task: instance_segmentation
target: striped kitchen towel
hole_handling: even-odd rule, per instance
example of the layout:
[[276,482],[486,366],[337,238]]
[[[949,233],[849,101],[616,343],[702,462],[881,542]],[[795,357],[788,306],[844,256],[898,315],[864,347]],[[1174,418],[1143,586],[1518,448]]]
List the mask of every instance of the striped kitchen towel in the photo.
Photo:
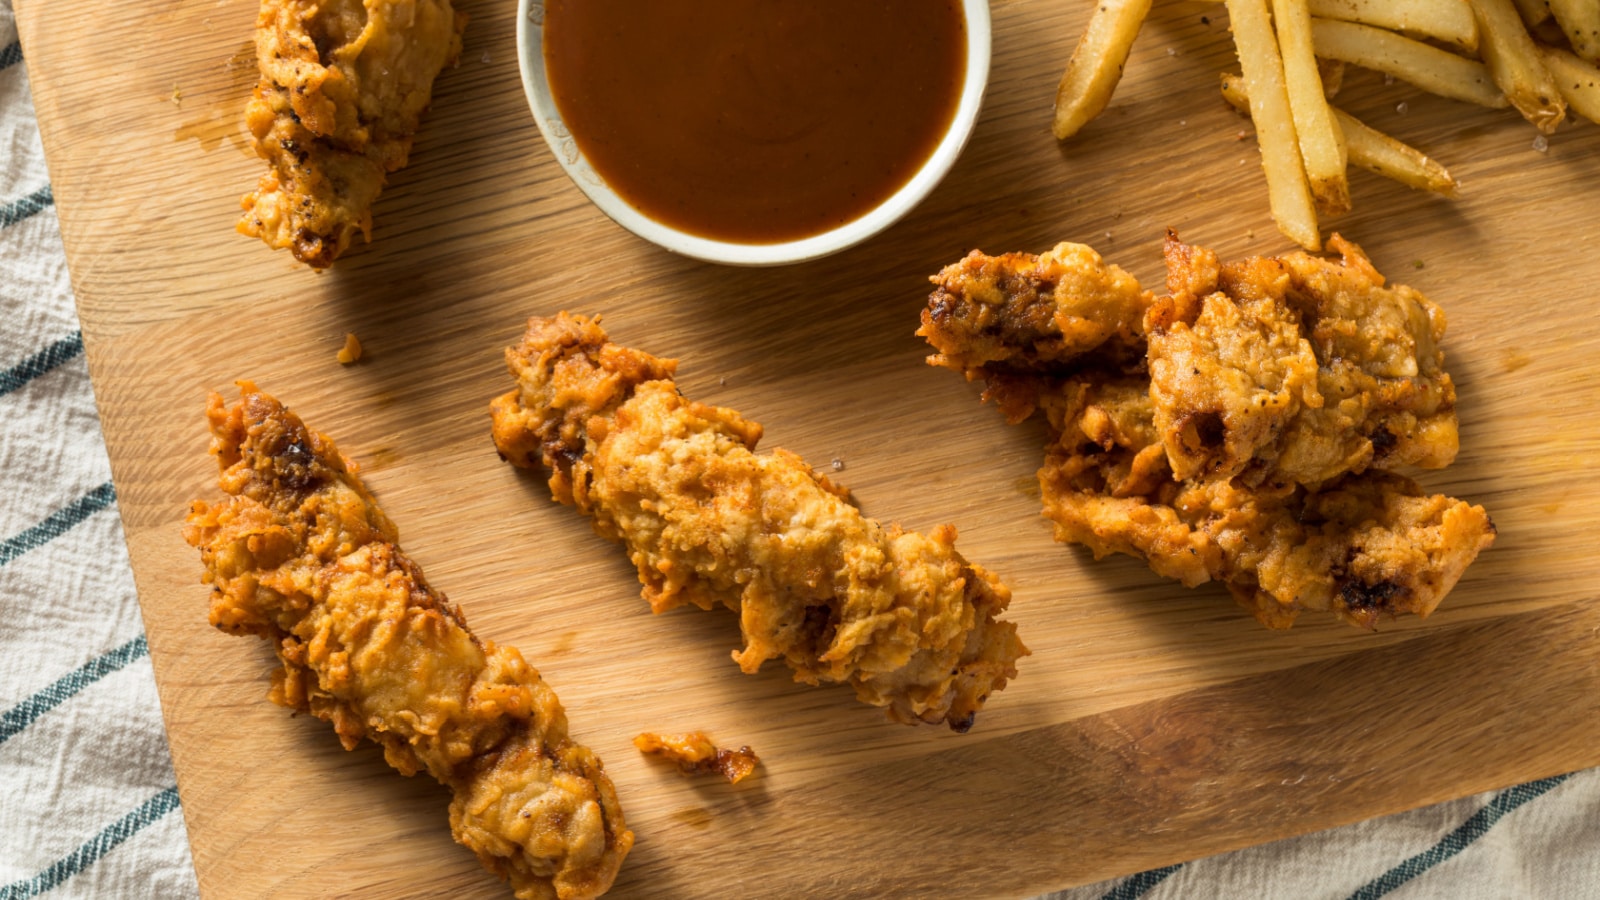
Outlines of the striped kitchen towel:
[[29,97],[26,71],[8,0],[0,0],[0,763],[0,900],[34,897],[188,898],[197,892],[109,470],[84,359],[48,177]]
[[[0,900],[40,896],[182,900],[198,894],[112,486],[84,359],[51,191],[28,94],[24,49],[18,44],[9,0],[0,0],[0,835]],[[1269,898],[1600,898],[1600,770],[1592,770],[1050,895],[1051,900],[1214,897]]]

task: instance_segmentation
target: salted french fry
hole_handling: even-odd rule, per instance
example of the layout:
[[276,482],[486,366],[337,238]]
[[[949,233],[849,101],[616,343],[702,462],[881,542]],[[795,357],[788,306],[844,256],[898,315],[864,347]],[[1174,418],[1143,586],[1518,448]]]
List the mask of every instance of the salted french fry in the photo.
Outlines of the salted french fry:
[[1600,3],[1595,0],[1549,0],[1549,9],[1570,43],[1575,54],[1590,63],[1600,65]]
[[1600,68],[1585,61],[1567,50],[1548,46],[1540,46],[1539,50],[1543,62],[1572,111],[1595,123],[1600,123]]
[[1429,38],[1451,44],[1469,52],[1475,51],[1479,40],[1476,21],[1466,0],[1309,0],[1308,7],[1312,16],[1354,22],[1400,32],[1419,38]]
[[1480,52],[1495,82],[1516,109],[1542,132],[1551,134],[1565,117],[1566,102],[1541,60],[1537,49],[1511,0],[1470,0],[1478,20],[1482,38]]
[[1413,188],[1432,192],[1454,198],[1458,183],[1443,166],[1409,145],[1368,126],[1341,110],[1334,109],[1335,118],[1343,134],[1351,163]]
[[1318,55],[1386,73],[1435,94],[1493,108],[1505,108],[1508,102],[1484,64],[1385,30],[1355,23],[1314,17],[1312,21],[1313,43]]
[[1313,201],[1302,162],[1285,82],[1284,69],[1266,0],[1226,0],[1234,39],[1249,97],[1251,116],[1257,136],[1268,186],[1271,211],[1280,231],[1307,249],[1320,251],[1322,242]]
[[1055,102],[1053,133],[1058,140],[1065,140],[1102,112],[1109,101],[1120,78],[1131,47],[1151,6],[1151,0],[1100,0],[1058,86]]
[[1552,12],[1547,0],[1513,0],[1513,4],[1524,23],[1530,30],[1539,26],[1551,18]]
[[1349,212],[1350,200],[1346,171],[1346,156],[1326,99],[1312,43],[1310,17],[1305,0],[1272,0],[1273,15],[1290,108],[1307,180],[1319,214],[1337,216]]
[[[1410,187],[1454,197],[1458,184],[1444,167],[1416,149],[1363,123],[1339,109],[1331,108],[1335,122],[1339,128],[1350,164],[1366,169]],[[1222,87],[1224,98],[1237,109],[1248,113],[1250,104],[1240,76],[1224,75]]]

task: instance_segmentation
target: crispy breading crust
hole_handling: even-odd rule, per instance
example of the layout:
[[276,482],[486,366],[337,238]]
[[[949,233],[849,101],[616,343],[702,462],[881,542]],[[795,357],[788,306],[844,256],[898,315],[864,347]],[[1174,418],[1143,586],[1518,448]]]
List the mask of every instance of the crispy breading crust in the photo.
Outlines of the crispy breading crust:
[[782,658],[804,683],[849,683],[863,702],[887,708],[891,718],[906,723],[942,721],[965,732],[988,696],[1014,677],[1016,660],[1027,653],[1010,623],[998,620],[1011,595],[997,577],[962,558],[954,549],[955,529],[945,525],[924,536],[865,518],[843,498],[845,493],[788,452],[753,453],[761,428],[731,410],[689,402],[670,380],[676,364],[611,343],[597,320],[564,314],[531,320],[522,344],[507,351],[507,363],[519,386],[493,402],[493,437],[502,457],[519,466],[548,468],[553,496],[591,516],[597,533],[626,545],[652,607],[657,613],[685,603],[708,609],[720,605],[739,612],[745,647],[732,655],[744,671],[754,673],[765,660]]
[[634,744],[642,753],[659,756],[674,762],[683,774],[717,773],[731,784],[737,783],[751,774],[760,760],[749,745],[733,750],[719,748],[702,732],[666,734],[648,732],[635,736]]
[[[1066,348],[1049,327],[1019,327],[1005,323],[1056,321],[1030,278],[1041,264],[1026,254],[973,255],[937,275],[920,331],[937,351],[927,361],[988,381],[986,395],[1012,423],[1044,409],[1051,434],[1040,478],[1044,507],[1059,540],[1088,546],[1097,557],[1114,552],[1142,557],[1157,573],[1191,586],[1218,580],[1266,626],[1287,628],[1302,610],[1325,610],[1367,629],[1383,615],[1430,614],[1495,533],[1483,508],[1425,492],[1408,478],[1371,467],[1378,464],[1448,465],[1458,449],[1454,388],[1437,347],[1446,326],[1441,310],[1409,287],[1388,287],[1360,250],[1335,234],[1329,244],[1344,257],[1336,262],[1302,253],[1223,264],[1209,250],[1182,244],[1170,232],[1165,250],[1168,294],[1144,304],[1140,365],[1103,347],[1129,341],[1120,311],[1112,314],[1100,340]],[[1091,298],[1138,293],[1120,271],[1080,252],[1075,277],[1055,276]],[[1081,309],[1087,300],[1057,294],[1049,302]],[[983,307],[983,316],[951,313]]]
[[1212,579],[1226,585],[1237,600],[1270,628],[1287,628],[1303,610],[1328,611],[1357,627],[1372,628],[1382,615],[1430,614],[1495,534],[1484,508],[1441,495],[1428,495],[1411,479],[1377,469],[1343,477],[1312,490],[1300,485],[1250,485],[1242,478],[1174,479],[1167,453],[1154,435],[1154,418],[1148,394],[1125,381],[1100,384],[1077,382],[1062,391],[1078,400],[1051,412],[1053,441],[1039,474],[1046,517],[1054,521],[1058,540],[1086,545],[1098,558],[1114,551],[1143,557],[1157,573],[1193,586]]
[[262,0],[255,35],[261,77],[245,114],[256,152],[270,167],[255,191],[243,197],[238,232],[260,238],[275,249],[289,248],[297,259],[315,268],[326,268],[347,248],[355,232],[370,236],[371,207],[390,173],[404,166],[438,72],[457,58],[465,17],[453,10],[448,0]]
[[280,659],[269,696],[274,702],[330,721],[347,750],[365,737],[382,746],[389,764],[408,776],[424,770],[455,792],[449,815],[453,835],[525,900],[575,900],[599,896],[609,888],[633,839],[599,759],[567,736],[566,716],[555,694],[515,649],[479,640],[468,629],[459,609],[427,584],[420,569],[398,548],[396,531],[335,445],[249,382],[241,382],[241,401],[230,408],[214,393],[207,412],[226,499],[214,504],[196,500],[186,522],[185,539],[200,550],[212,591],[210,621],[223,631],[268,639]]
[[1388,287],[1359,248],[1335,234],[1328,243],[1343,259],[1334,261],[1300,252],[1219,265],[1210,251],[1186,247],[1168,233],[1169,284],[1180,286],[1175,295],[1155,301],[1146,317],[1151,393],[1157,423],[1177,478],[1245,476],[1251,483],[1318,485],[1375,465],[1445,468],[1454,458],[1459,447],[1453,381],[1443,368],[1442,340],[1446,323],[1441,309],[1409,286]]

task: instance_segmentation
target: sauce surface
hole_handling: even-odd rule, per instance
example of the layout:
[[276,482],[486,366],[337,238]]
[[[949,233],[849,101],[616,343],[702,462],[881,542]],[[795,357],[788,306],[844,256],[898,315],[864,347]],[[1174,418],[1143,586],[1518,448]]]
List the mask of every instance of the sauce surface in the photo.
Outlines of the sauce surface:
[[954,117],[966,64],[965,20],[957,0],[546,0],[543,39],[547,79],[557,107],[572,136],[595,170],[622,198],[656,221],[705,237],[740,243],[774,243],[816,235],[862,216],[902,187],[931,155]]

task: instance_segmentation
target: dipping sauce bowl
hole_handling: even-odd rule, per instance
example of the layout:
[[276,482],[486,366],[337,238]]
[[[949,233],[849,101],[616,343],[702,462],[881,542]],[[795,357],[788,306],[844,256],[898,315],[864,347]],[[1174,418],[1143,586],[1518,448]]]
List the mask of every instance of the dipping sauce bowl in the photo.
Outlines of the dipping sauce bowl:
[[985,0],[519,0],[518,43],[522,80],[534,117],[551,151],[575,184],[610,218],[634,233],[673,252],[711,262],[750,266],[780,265],[815,259],[860,243],[900,219],[928,195],[953,166],[977,119],[990,68],[991,25]]

